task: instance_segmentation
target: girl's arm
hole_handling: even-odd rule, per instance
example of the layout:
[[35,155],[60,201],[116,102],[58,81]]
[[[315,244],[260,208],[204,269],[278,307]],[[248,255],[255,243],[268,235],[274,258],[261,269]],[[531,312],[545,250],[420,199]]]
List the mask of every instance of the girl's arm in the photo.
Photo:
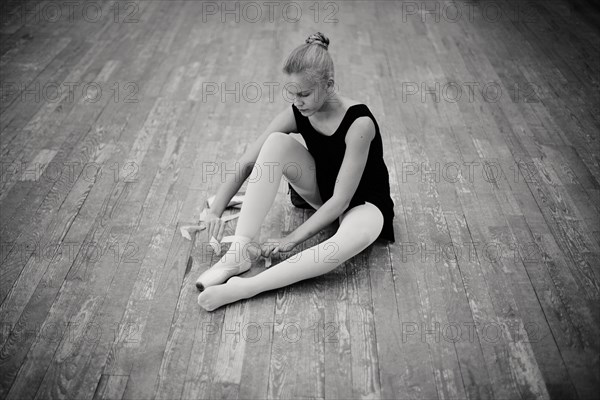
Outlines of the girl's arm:
[[281,132],[288,133],[296,131],[296,121],[291,107],[287,107],[273,119],[264,132],[255,141],[250,144],[245,152],[236,163],[235,174],[226,174],[224,178],[219,169],[220,178],[223,179],[222,184],[218,187],[210,212],[219,217],[222,215],[227,205],[233,197],[239,190],[251,173],[263,144],[271,133],[276,132]]
[[346,147],[344,158],[339,170],[333,194],[313,215],[289,235],[290,241],[297,244],[307,240],[336,219],[347,209],[358,187],[367,162],[371,142],[375,136],[375,127],[373,121],[368,117],[360,117],[355,120],[349,129],[345,139]]

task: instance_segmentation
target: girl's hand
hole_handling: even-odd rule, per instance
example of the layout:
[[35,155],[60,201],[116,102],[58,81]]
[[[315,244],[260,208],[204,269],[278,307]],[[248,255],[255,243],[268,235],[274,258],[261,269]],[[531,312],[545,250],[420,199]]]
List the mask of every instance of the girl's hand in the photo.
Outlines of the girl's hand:
[[294,249],[297,243],[292,240],[289,236],[282,238],[277,238],[269,239],[261,245],[261,255],[264,257],[269,257],[273,254],[277,254],[281,252],[288,252]]
[[224,233],[225,223],[221,218],[212,212],[213,211],[208,210],[205,215],[204,219],[204,223],[207,228],[208,239],[210,240],[211,237],[215,237],[216,241],[220,242],[222,238]]

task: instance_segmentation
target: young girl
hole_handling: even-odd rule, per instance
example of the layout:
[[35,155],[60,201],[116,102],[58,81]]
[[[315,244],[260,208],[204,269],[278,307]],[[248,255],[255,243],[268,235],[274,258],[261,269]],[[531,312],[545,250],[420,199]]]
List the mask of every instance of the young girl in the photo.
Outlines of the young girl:
[[[329,39],[317,31],[287,57],[283,70],[295,84],[287,84],[287,90],[293,99],[293,104],[275,117],[266,130],[238,161],[245,168],[238,177],[224,182],[218,190],[207,220],[209,239],[212,235],[220,242],[224,226],[220,218],[229,201],[254,170],[256,178],[249,182],[231,246],[221,259],[198,278],[196,285],[201,291],[197,302],[204,308],[210,311],[229,303],[324,274],[361,252],[378,238],[395,242],[392,220],[394,216],[394,204],[390,196],[389,177],[383,158],[382,140],[377,122],[366,105],[339,95],[334,90],[334,66],[328,51]],[[253,240],[259,235],[261,225],[275,198],[283,175],[291,186],[316,212],[288,236],[271,240],[260,245]],[[254,276],[246,278],[234,276],[247,271],[258,257],[290,251],[298,244],[310,238],[339,217],[339,228],[332,237],[287,259]],[[307,147],[291,136],[289,132],[300,132]]]

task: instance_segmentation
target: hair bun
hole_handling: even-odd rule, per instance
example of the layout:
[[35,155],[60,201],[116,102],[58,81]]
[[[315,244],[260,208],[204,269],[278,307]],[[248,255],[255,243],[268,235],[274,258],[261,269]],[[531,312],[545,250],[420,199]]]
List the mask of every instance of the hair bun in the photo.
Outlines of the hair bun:
[[309,44],[315,43],[321,45],[327,50],[330,42],[328,38],[322,33],[321,32],[317,32],[317,33],[312,34],[307,38],[305,42]]

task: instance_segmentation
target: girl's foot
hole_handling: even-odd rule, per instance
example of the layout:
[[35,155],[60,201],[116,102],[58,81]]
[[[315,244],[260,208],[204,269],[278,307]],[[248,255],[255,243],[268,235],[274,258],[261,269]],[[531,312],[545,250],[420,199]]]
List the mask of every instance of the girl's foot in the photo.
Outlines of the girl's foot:
[[207,311],[212,311],[224,305],[238,301],[252,296],[251,290],[249,288],[246,279],[248,279],[234,276],[224,284],[216,285],[211,287],[207,287],[198,297],[198,304]]
[[231,277],[245,272],[250,269],[252,263],[260,254],[260,249],[257,244],[251,243],[251,238],[240,236],[233,236],[231,240],[231,246],[221,259],[206,271],[197,279],[196,284],[197,288],[202,291],[211,286],[217,285],[221,284]]

